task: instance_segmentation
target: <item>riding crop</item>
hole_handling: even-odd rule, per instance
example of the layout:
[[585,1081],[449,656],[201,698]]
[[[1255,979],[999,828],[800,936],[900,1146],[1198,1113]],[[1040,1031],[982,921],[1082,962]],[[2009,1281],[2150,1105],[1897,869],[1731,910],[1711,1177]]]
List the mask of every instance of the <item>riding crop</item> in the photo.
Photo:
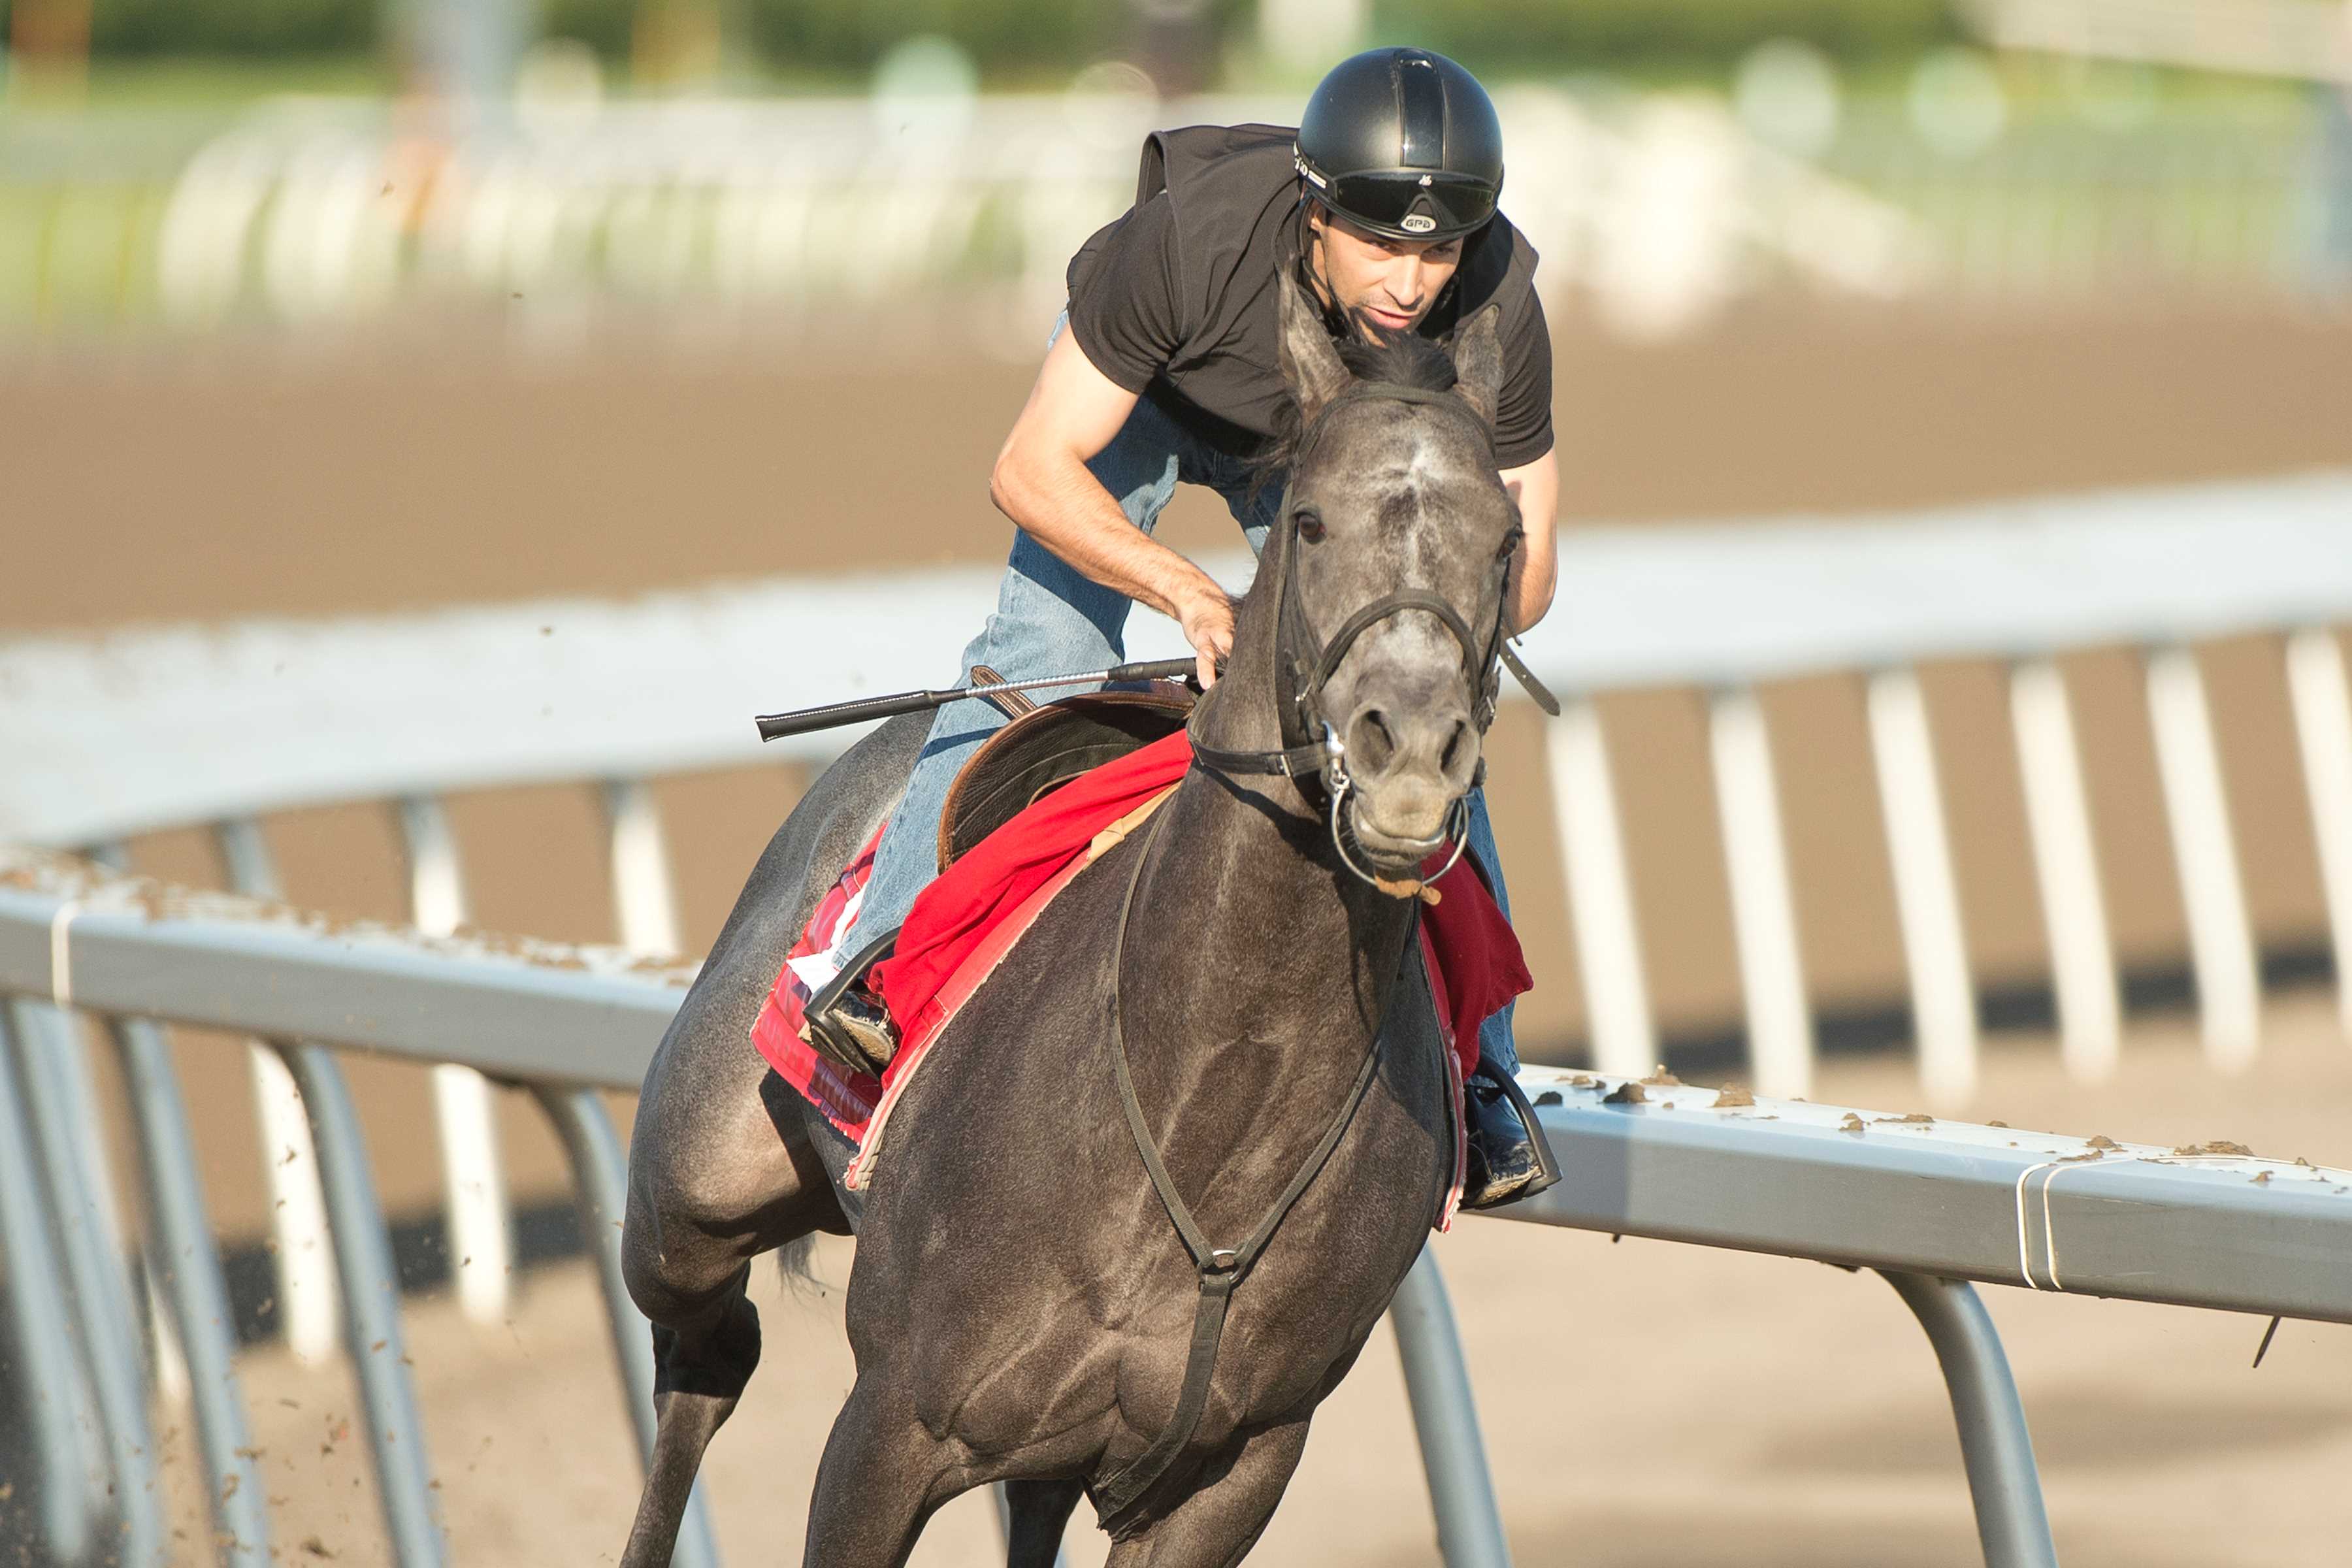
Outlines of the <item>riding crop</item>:
[[757,717],[755,721],[761,742],[939,708],[954,701],[1048,688],[1192,678],[1198,668],[1194,658],[1126,663],[1097,671],[944,689],[921,689]]

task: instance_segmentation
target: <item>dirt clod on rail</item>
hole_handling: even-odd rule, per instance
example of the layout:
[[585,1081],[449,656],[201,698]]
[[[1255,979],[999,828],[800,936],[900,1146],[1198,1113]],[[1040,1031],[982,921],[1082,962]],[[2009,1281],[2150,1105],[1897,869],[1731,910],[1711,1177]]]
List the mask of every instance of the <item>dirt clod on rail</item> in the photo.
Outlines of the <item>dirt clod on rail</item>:
[[1716,1109],[1722,1110],[1754,1106],[1756,1102],[1752,1092],[1741,1086],[1732,1085],[1718,1089],[1714,1105]]
[[2216,1140],[2200,1144],[2177,1146],[2173,1152],[2176,1155],[2219,1155],[2252,1156],[2253,1151],[2245,1144],[2229,1141]]
[[1640,1081],[1629,1079],[1603,1098],[1601,1104],[1630,1104],[1645,1103],[1648,1098]]

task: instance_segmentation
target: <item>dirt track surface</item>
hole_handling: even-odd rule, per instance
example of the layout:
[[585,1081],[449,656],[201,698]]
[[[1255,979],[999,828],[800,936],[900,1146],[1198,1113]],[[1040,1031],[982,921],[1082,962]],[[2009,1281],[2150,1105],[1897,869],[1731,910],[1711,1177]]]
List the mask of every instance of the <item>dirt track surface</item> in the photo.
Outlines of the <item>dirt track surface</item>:
[[[1528,1568],[1962,1568],[1981,1562],[1952,1421],[1927,1342],[1891,1290],[1874,1277],[1769,1257],[1469,1219],[1436,1245],[1465,1331],[1493,1470],[1517,1561]],[[2318,1568],[2341,1562],[2348,1521],[2341,1479],[2352,1459],[2352,1330],[2286,1323],[2259,1372],[2249,1368],[2263,1319],[1983,1287],[2021,1386],[2044,1476],[2057,1547],[2068,1568]],[[476,1330],[442,1301],[412,1311],[409,1329],[456,1563],[517,1568],[614,1561],[637,1486],[593,1280],[576,1264],[531,1279],[509,1325]],[[2352,1074],[2327,999],[2305,995],[2273,1005],[2263,1060],[2243,1079],[2210,1074],[2184,1020],[2138,1029],[2117,1085],[2095,1092],[2065,1082],[2050,1039],[2014,1037],[1990,1057],[1982,1115],[2161,1142],[2228,1136],[2270,1154],[2352,1160],[2341,1117]],[[840,1330],[840,1294],[793,1299],[766,1268],[755,1274],[766,1359],[706,1471],[730,1563],[792,1563],[824,1435],[855,1373]],[[1318,1419],[1302,1470],[1254,1562],[1405,1568],[1436,1560],[1393,1342],[1384,1329]],[[247,1358],[245,1377],[285,1559],[312,1541],[343,1564],[385,1562],[344,1372],[305,1373],[274,1352]],[[919,1568],[998,1562],[986,1498],[974,1494],[943,1510],[916,1556]],[[1899,1110],[1916,1096],[1907,1065],[1882,1059],[1831,1068],[1822,1100]],[[1069,1537],[1076,1568],[1100,1563],[1105,1542],[1083,1507]],[[818,1259],[827,1279],[845,1279],[850,1249],[831,1243]]]
[[[619,342],[583,359],[542,359],[425,332],[396,339],[260,349],[122,350],[114,358],[0,363],[0,450],[8,459],[0,629],[49,629],[167,617],[334,613],[573,593],[619,594],[719,577],[1002,557],[1009,534],[985,497],[986,472],[1034,369],[968,357],[930,366],[900,355],[866,364],[752,340],[728,351]],[[1568,521],[1854,510],[2352,463],[2352,325],[2213,310],[1990,318],[1912,308],[1864,310],[1782,307],[1666,345],[1633,345],[1561,323],[1555,409]],[[1228,542],[1232,528],[1215,503],[1186,492],[1165,526],[1172,542]]]

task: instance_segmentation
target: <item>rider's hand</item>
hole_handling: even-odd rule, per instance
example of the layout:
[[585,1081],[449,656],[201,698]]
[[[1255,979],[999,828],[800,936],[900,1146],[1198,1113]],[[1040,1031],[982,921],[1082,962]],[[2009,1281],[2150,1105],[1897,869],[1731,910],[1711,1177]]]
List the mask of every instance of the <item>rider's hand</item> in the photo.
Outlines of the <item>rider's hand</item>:
[[1216,684],[1218,665],[1231,655],[1234,635],[1234,601],[1222,589],[1205,580],[1202,587],[1186,596],[1180,605],[1179,624],[1196,653],[1198,679],[1203,691]]

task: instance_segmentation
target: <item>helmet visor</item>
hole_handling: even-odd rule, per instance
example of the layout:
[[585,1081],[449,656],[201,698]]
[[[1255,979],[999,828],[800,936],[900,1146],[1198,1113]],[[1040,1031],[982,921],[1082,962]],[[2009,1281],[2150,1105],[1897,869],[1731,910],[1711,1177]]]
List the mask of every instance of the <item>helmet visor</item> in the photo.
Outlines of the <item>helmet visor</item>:
[[1330,179],[1320,191],[1326,202],[1343,216],[1382,233],[1408,238],[1451,237],[1484,226],[1496,211],[1496,187],[1475,177],[1444,173],[1385,172],[1351,174]]

